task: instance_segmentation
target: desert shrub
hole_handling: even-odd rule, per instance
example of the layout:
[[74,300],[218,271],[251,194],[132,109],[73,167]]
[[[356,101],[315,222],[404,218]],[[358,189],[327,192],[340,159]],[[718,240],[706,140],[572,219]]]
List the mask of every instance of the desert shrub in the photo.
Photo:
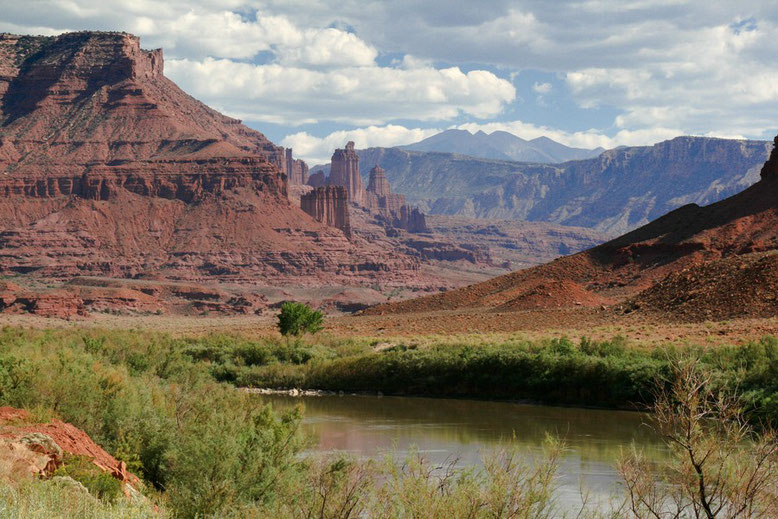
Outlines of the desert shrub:
[[[203,431],[218,432],[223,442],[244,446],[247,452],[263,453],[262,471],[258,471],[259,461],[236,449],[222,450],[221,460],[230,466],[245,466],[258,473],[279,475],[290,466],[289,461],[301,446],[297,439],[298,420],[287,417],[282,419],[263,407],[256,398],[235,391],[234,387],[214,381],[209,362],[195,360],[183,351],[193,345],[183,340],[132,332],[104,332],[100,348],[85,348],[83,337],[67,331],[49,332],[3,329],[0,333],[0,348],[6,361],[5,380],[0,373],[0,404],[50,410],[51,414],[83,429],[101,446],[127,463],[129,467],[157,489],[180,488],[188,469],[182,460],[197,459],[194,455],[203,444]],[[234,493],[236,501],[250,503],[261,497],[258,492],[241,490]],[[223,340],[221,345],[226,352],[223,358],[229,360],[236,344],[235,340]],[[207,337],[204,345],[213,353],[216,349],[215,340]],[[296,435],[294,441],[273,432],[280,429]]]
[[340,457],[313,457],[305,461],[306,467],[297,477],[284,481],[279,499],[255,509],[253,514],[243,513],[245,517],[274,517],[285,518],[314,517],[346,519],[364,517],[376,518],[417,517],[486,519],[491,518],[522,518],[527,519],[559,517],[559,511],[555,505],[559,467],[563,446],[556,440],[548,439],[541,455],[529,459],[516,449],[511,447],[483,454],[480,468],[464,469],[451,462],[441,466],[432,463],[413,449],[403,460],[389,454],[384,460],[361,461]]
[[483,468],[467,470],[456,469],[452,463],[442,469],[433,466],[416,452],[411,452],[402,464],[388,458],[381,471],[382,485],[374,490],[376,497],[369,517],[517,518],[527,519],[560,517],[559,511],[555,505],[555,493],[563,445],[553,439],[548,439],[544,446],[543,455],[531,462],[514,448],[485,453],[482,459]]
[[27,404],[31,399],[36,372],[36,367],[27,360],[22,358],[18,358],[10,353],[0,355],[0,400],[6,402],[10,405],[23,406]]
[[232,413],[214,413],[213,402],[202,402],[197,405],[208,413],[199,420],[190,422],[181,432],[190,441],[180,442],[172,453],[170,481],[167,487],[170,505],[176,516],[186,518],[220,516],[229,509],[272,500],[276,485],[286,471],[293,470],[298,463],[295,457],[303,442],[298,430],[299,411],[293,411],[280,417],[275,416],[270,409],[241,394],[233,398],[233,410],[240,409],[245,418],[237,421]]
[[246,343],[235,349],[234,353],[237,358],[241,359],[244,364],[249,366],[260,365],[265,365],[276,359],[271,349],[266,344],[252,343]]
[[235,384],[241,387],[258,387],[281,388],[285,389],[292,388],[299,388],[306,384],[306,374],[303,368],[299,366],[278,363],[265,366],[254,366],[240,370],[237,375],[235,380]]
[[562,355],[571,355],[576,353],[576,348],[574,344],[570,339],[566,337],[556,338],[552,339],[550,347],[550,351],[555,354]]
[[[467,396],[534,400],[558,403],[581,403],[617,406],[645,403],[649,397],[654,379],[661,373],[663,362],[644,355],[602,356],[583,355],[567,341],[560,341],[535,350],[498,346],[476,347],[439,347],[402,351],[396,349],[311,363],[301,370],[305,377],[300,387],[354,391],[379,391],[395,394],[422,394],[436,396]],[[254,385],[266,385],[256,378],[262,373],[255,373]]]
[[108,473],[104,472],[90,461],[90,459],[84,456],[79,456],[66,453],[64,456],[63,464],[55,471],[54,476],[67,476],[80,483],[88,490],[90,494],[104,501],[113,502],[121,495],[122,491],[121,482]]
[[697,357],[673,359],[667,384],[658,386],[652,416],[655,427],[667,444],[670,456],[668,461],[658,464],[634,448],[621,458],[620,469],[627,491],[627,508],[634,517],[692,517],[744,519],[754,517],[778,517],[778,435],[769,428],[758,431],[748,423],[738,393],[717,390],[708,367]]
[[[300,487],[320,475],[322,491],[345,501],[357,469],[347,464],[328,469],[300,468],[299,416],[283,418],[262,407],[256,398],[234,390],[237,386],[292,387],[442,396],[529,399],[543,402],[610,406],[614,407],[653,403],[655,380],[668,379],[673,358],[692,355],[709,376],[708,383],[715,392],[739,388],[747,418],[763,422],[778,414],[778,340],[767,338],[741,346],[706,348],[672,345],[654,349],[636,349],[617,337],[607,341],[532,340],[442,339],[403,340],[398,346],[373,350],[370,340],[342,340],[320,335],[287,343],[278,338],[247,339],[225,333],[178,339],[159,333],[132,331],[28,330],[7,327],[0,330],[0,404],[36,409],[36,416],[53,416],[72,422],[166,496],[176,513],[185,516],[211,511],[228,516],[263,517],[283,499],[303,498],[312,507],[322,498],[300,491],[287,493],[287,488]],[[458,495],[480,496],[486,480],[480,479]],[[99,346],[88,346],[84,337],[95,338]],[[375,491],[367,497],[378,500]]]
[[98,354],[103,353],[106,341],[106,337],[103,336],[99,337],[95,337],[85,336],[82,338],[84,345],[84,347],[87,352],[91,354]]
[[741,400],[749,413],[762,421],[771,422],[773,426],[778,426],[778,338],[766,337],[758,341],[752,341],[742,346],[733,346],[721,348],[714,352],[707,352],[702,361],[710,367],[712,383],[719,387],[740,391]]
[[607,341],[594,341],[587,337],[582,337],[579,344],[579,348],[581,352],[587,355],[606,357],[607,356],[620,356],[625,354],[627,350],[627,340],[622,336],[617,336]]

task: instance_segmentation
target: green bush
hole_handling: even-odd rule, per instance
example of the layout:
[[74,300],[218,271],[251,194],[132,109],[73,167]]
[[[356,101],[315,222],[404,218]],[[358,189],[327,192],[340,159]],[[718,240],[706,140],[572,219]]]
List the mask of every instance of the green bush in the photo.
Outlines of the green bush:
[[[192,358],[204,351],[220,362],[230,363],[239,342],[235,339],[207,337],[189,340],[173,339],[165,335],[142,332],[90,332],[87,337],[99,337],[100,347],[85,346],[94,343],[71,331],[42,331],[5,328],[0,332],[0,404],[43,410],[84,430],[102,447],[125,462],[137,474],[158,490],[179,489],[192,472],[194,454],[212,447],[203,436],[203,431],[211,431],[228,445],[240,445],[245,449],[215,449],[223,462],[234,467],[248,467],[257,474],[275,473],[282,479],[284,471],[293,469],[295,457],[300,448],[298,420],[293,417],[278,417],[251,395],[236,391],[234,387],[214,380],[212,369],[217,364]],[[274,490],[267,485],[265,494],[245,482],[229,492],[236,506],[252,506],[257,501],[271,498]],[[75,470],[72,460],[64,469],[73,479],[80,480],[94,492],[104,497],[110,495],[110,481],[97,474],[70,474]],[[261,452],[264,457],[262,471],[257,471],[258,463],[251,460]],[[223,351],[217,356],[218,340]],[[275,433],[281,428],[288,436]]]
[[[297,455],[303,447],[299,431],[299,415],[279,416],[261,405],[258,398],[235,390],[234,386],[291,387],[423,395],[535,400],[542,402],[618,407],[651,403],[656,381],[667,379],[672,358],[691,354],[710,374],[715,390],[739,389],[750,417],[761,421],[778,418],[778,341],[770,337],[741,346],[709,348],[671,345],[651,350],[632,347],[621,337],[603,341],[561,339],[451,342],[409,341],[376,352],[368,340],[300,339],[288,344],[278,338],[250,340],[226,334],[181,338],[145,331],[25,330],[7,327],[0,330],[0,405],[23,407],[61,418],[85,430],[93,439],[164,495],[160,500],[181,516],[230,513],[235,516],[264,517],[256,509],[273,509],[283,485],[307,483]],[[331,482],[340,489],[340,478]]]
[[291,302],[284,302],[281,308],[281,311],[278,317],[278,328],[281,334],[285,336],[293,336],[298,337],[306,333],[315,334],[323,328],[323,315],[319,310],[314,310],[305,303]]
[[7,519],[146,519],[165,517],[159,512],[154,510],[153,504],[149,502],[119,499],[112,503],[98,500],[76,484],[67,484],[65,479],[57,478],[48,480],[32,480],[16,485],[0,482],[0,517]]
[[[256,399],[248,398],[244,395],[235,395],[229,407],[244,414],[245,420],[235,420],[231,414],[217,413],[212,419],[190,422],[183,432],[191,441],[179,443],[171,455],[172,472],[167,488],[171,508],[177,517],[186,518],[224,516],[226,511],[248,504],[268,502],[273,498],[277,483],[284,473],[295,469],[298,464],[296,456],[303,444],[298,428],[300,417],[299,409],[277,418],[268,407],[257,406]],[[206,401],[197,403],[198,412],[211,412],[220,402]]]

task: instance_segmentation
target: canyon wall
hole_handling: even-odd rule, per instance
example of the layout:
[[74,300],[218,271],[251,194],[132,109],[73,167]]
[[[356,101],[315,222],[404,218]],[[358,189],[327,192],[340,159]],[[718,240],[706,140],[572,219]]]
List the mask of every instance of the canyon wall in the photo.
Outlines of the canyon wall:
[[293,152],[292,148],[285,148],[285,165],[284,169],[290,185],[303,185],[307,184],[309,176],[309,169],[307,164],[302,159],[293,159]]
[[387,178],[395,190],[406,194],[409,203],[432,215],[454,215],[473,218],[511,219],[585,227],[615,235],[643,225],[686,203],[709,204],[733,195],[759,180],[761,169],[770,152],[772,142],[695,137],[680,137],[651,146],[622,147],[604,152],[596,158],[572,161],[560,164],[537,164],[486,159],[448,153],[411,151],[395,148],[373,148],[356,151],[364,168],[379,164],[385,169]]
[[416,208],[412,208],[406,204],[405,195],[392,193],[390,185],[386,177],[385,171],[381,167],[376,165],[370,172],[365,206],[371,211],[379,215],[393,227],[406,230],[413,233],[428,232],[424,215]]
[[375,244],[362,240],[349,240],[341,229],[349,229],[342,219],[341,198],[330,196],[333,216],[317,221],[288,200],[288,185],[305,181],[307,166],[254,130],[190,97],[165,76],[162,50],[141,50],[139,38],[122,32],[80,32],[45,38],[0,34],[0,274],[63,280],[85,275],[259,284],[279,282],[309,285],[374,283],[423,288],[440,284],[421,277],[419,255],[388,243]]

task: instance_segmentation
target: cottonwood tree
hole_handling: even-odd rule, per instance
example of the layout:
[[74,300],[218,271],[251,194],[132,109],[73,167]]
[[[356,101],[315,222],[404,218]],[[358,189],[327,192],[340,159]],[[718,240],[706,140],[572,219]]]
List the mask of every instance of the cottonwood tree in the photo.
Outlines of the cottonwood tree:
[[315,310],[305,303],[293,302],[286,302],[282,305],[278,320],[278,328],[281,334],[286,337],[292,336],[298,337],[306,333],[315,334],[323,328],[323,315],[321,311]]

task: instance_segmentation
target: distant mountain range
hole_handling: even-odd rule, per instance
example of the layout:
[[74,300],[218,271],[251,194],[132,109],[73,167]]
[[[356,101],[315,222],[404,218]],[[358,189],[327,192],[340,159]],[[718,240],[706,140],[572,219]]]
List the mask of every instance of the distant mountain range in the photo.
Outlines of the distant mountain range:
[[449,153],[412,151],[396,148],[372,148],[358,151],[362,172],[378,164],[383,167],[394,189],[429,214],[539,221],[595,229],[615,236],[645,224],[674,209],[689,203],[708,204],[735,194],[758,180],[760,167],[769,155],[771,143],[764,141],[749,141],[694,137],[680,137],[651,146],[625,147],[603,152],[598,157],[559,164],[544,164],[486,159]]
[[[773,296],[778,290],[778,149],[774,149],[766,164],[757,166],[756,184],[730,197],[705,207],[689,204],[656,218],[650,223],[594,248],[532,268],[517,271],[484,282],[426,297],[377,306],[367,310],[368,314],[414,313],[446,310],[459,317],[459,326],[471,326],[482,318],[484,308],[502,312],[568,308],[599,307],[600,319],[622,319],[624,314],[633,312],[673,322],[719,321],[746,317],[772,318],[778,315],[778,299]],[[631,177],[619,179],[627,186],[644,174],[653,176],[654,192],[667,192],[664,188],[674,183],[680,191],[692,188],[695,176],[703,176],[707,168],[721,167],[736,171],[770,145],[761,142],[680,138],[622,154],[612,153],[601,162],[615,172],[627,172]],[[587,193],[586,178],[580,171],[568,170],[563,174],[573,180],[572,186],[582,193]],[[599,199],[602,206],[612,199],[616,207],[623,203],[617,192],[609,190],[607,197]],[[402,324],[408,328],[416,323],[405,317]],[[464,318],[465,312],[477,312],[474,319]],[[430,322],[434,317],[422,314],[418,319]],[[577,319],[587,319],[587,313],[577,312]],[[595,176],[611,177],[606,170]]]
[[571,160],[593,158],[603,152],[605,148],[590,149],[572,148],[559,143],[547,137],[541,137],[530,140],[524,140],[508,132],[498,131],[488,134],[482,131],[473,134],[466,130],[451,129],[432,136],[416,143],[399,147],[405,150],[415,151],[456,153],[476,157],[499,160],[508,160],[524,162],[547,163],[559,163]]

